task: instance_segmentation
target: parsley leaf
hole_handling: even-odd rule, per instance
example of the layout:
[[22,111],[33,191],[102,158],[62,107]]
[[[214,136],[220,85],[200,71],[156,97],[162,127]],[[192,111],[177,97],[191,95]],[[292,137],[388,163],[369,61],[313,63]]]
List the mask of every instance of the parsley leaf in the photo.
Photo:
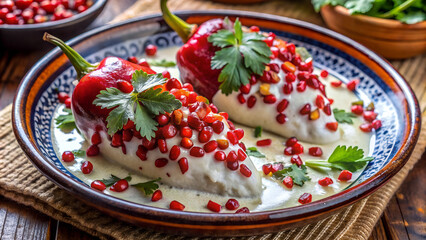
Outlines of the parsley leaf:
[[241,85],[245,85],[249,83],[250,74],[255,74],[262,75],[266,65],[270,60],[271,50],[264,41],[263,43],[264,36],[258,33],[253,32],[249,33],[242,31],[241,22],[237,19],[234,24],[234,31],[223,29],[209,36],[208,40],[212,45],[220,48],[211,59],[211,69],[222,69],[218,79],[221,84],[219,87],[226,96],[234,91],[238,91]]
[[160,181],[162,179],[160,178],[154,180],[145,182],[132,185],[131,186],[135,187],[139,190],[144,192],[146,196],[147,195],[150,195],[156,190],[160,187],[159,186],[156,182]]
[[168,92],[162,92],[162,88],[152,89],[154,87],[165,83],[166,79],[160,74],[148,74],[138,69],[132,76],[132,83],[134,91],[130,93],[124,93],[116,88],[109,88],[102,90],[93,103],[98,106],[109,109],[113,108],[106,119],[107,123],[108,133],[112,135],[122,128],[130,120],[135,122],[136,130],[140,132],[141,136],[145,137],[149,140],[154,136],[157,129],[158,122],[154,120],[155,116],[166,112],[170,112],[181,107],[181,102]]
[[262,127],[260,126],[258,126],[255,128],[254,135],[256,138],[261,137],[262,133]]
[[273,177],[277,179],[282,180],[286,177],[289,176],[293,179],[294,184],[298,185],[299,186],[303,186],[305,182],[310,180],[310,178],[307,174],[307,169],[305,165],[301,165],[299,168],[296,164],[293,164],[289,167],[287,167],[274,173],[273,172]]
[[364,157],[364,151],[356,146],[352,146],[348,147],[338,145],[328,159],[327,161],[321,160],[305,160],[305,164],[310,167],[324,167],[342,170],[348,170],[354,172],[358,170],[363,168],[368,162],[373,160],[375,158],[369,157]]
[[68,131],[73,129],[76,128],[74,116],[72,114],[72,110],[67,108],[64,108],[63,111],[67,114],[62,114],[57,117],[56,116],[55,123],[62,131]]
[[[116,176],[111,174],[111,177],[107,179],[103,179],[99,181],[103,182],[106,186],[107,187],[109,187],[116,183],[118,181],[122,179]],[[124,178],[124,179],[129,182],[130,182],[132,178],[130,175]]]
[[86,152],[85,151],[80,149],[81,150],[73,150],[72,153],[77,157],[78,157],[82,158],[86,156]]
[[147,60],[149,65],[151,66],[164,67],[172,67],[176,66],[176,63],[172,61],[169,61],[165,59],[161,59],[163,60]]
[[336,119],[338,123],[344,123],[353,124],[353,120],[350,118],[356,118],[357,116],[351,112],[345,112],[345,110],[343,110],[335,108],[336,109],[333,109],[334,116]]
[[251,147],[247,148],[246,152],[248,156],[251,156],[259,158],[265,158],[265,155],[258,151],[256,147]]

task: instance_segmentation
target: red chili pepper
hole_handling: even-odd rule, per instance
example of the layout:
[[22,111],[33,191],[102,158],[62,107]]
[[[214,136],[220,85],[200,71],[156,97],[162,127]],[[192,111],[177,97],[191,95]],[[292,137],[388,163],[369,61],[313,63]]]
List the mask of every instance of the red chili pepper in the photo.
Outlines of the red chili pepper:
[[[116,57],[105,57],[99,64],[95,65],[88,62],[74,50],[63,42],[63,41],[51,35],[46,33],[43,38],[45,40],[59,47],[68,58],[76,70],[79,81],[73,92],[72,99],[72,106],[73,112],[76,117],[76,122],[80,129],[86,132],[89,128],[93,129],[100,123],[104,123],[108,115],[112,109],[103,109],[100,107],[93,104],[93,102],[101,90],[112,87],[118,88],[117,87],[118,80],[123,80],[131,83],[132,75],[136,70],[142,70],[150,74],[156,73],[148,67],[141,66]],[[105,124],[99,124],[104,126]]]

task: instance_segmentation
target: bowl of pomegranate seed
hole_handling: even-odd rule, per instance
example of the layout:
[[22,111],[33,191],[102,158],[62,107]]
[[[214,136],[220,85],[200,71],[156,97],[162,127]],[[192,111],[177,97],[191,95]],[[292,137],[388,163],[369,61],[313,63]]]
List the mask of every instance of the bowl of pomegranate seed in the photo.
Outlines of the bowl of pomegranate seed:
[[100,13],[108,0],[0,0],[0,41],[5,49],[10,49],[23,50],[40,49],[44,44],[42,40],[43,33],[47,31],[65,38],[74,36],[85,29]]
[[323,219],[362,199],[380,188],[404,166],[417,142],[420,126],[420,111],[416,97],[407,82],[387,61],[358,43],[333,31],[305,22],[273,15],[238,11],[200,11],[182,12],[176,15],[167,10],[166,1],[161,0],[162,13],[134,19],[87,32],[67,42],[50,34],[43,35],[45,41],[58,47],[41,59],[25,76],[16,94],[13,110],[13,126],[19,143],[34,165],[61,188],[99,210],[129,223],[174,234],[197,236],[250,236],[290,229]]

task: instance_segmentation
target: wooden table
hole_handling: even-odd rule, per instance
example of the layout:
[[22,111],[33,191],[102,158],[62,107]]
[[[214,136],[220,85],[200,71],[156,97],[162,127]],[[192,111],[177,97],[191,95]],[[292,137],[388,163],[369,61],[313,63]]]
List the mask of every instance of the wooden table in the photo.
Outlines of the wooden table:
[[[421,159],[392,199],[375,228],[370,238],[375,240],[384,239],[426,239],[426,216],[424,211],[421,207],[425,205],[426,193],[425,189],[426,181],[426,153]],[[31,208],[23,206],[0,196],[0,239],[56,239],[60,240],[71,239],[94,239],[93,237],[65,223],[56,220],[38,212]],[[9,51],[0,47],[0,110],[12,103],[14,95],[20,81],[25,74],[49,49],[31,53],[20,53]],[[104,11],[98,18],[89,28],[103,25],[132,4],[136,0],[122,0],[118,1],[109,1]],[[398,65],[400,63],[396,61],[391,63]],[[426,96],[418,96],[420,100]]]

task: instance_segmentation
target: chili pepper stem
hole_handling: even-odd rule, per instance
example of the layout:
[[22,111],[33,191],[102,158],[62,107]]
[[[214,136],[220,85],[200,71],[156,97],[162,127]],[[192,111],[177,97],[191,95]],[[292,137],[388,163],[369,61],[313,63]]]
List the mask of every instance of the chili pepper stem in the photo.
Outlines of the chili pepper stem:
[[184,43],[186,43],[193,34],[197,28],[197,24],[189,24],[184,21],[172,13],[170,11],[167,7],[167,0],[161,0],[161,9],[163,16],[164,19],[169,26],[180,36]]
[[85,75],[89,73],[95,69],[97,65],[93,65],[88,62],[79,54],[73,49],[60,39],[46,32],[43,37],[43,40],[53,44],[59,47],[68,58],[74,67],[77,73],[77,78],[80,79]]

